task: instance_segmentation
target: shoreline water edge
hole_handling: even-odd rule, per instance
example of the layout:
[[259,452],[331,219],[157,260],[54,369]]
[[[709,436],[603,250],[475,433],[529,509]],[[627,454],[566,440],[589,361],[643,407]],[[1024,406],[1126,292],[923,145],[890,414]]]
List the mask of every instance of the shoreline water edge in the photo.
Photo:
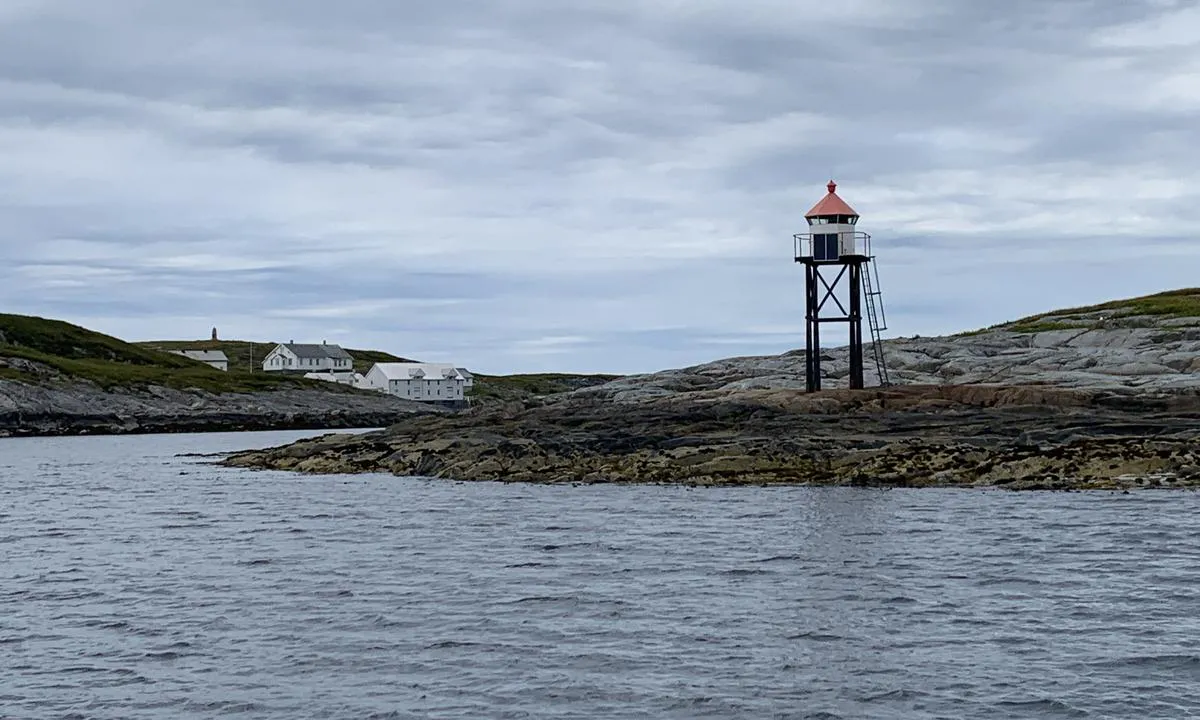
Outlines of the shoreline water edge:
[[407,419],[382,430],[357,435],[329,434],[279,447],[233,454],[221,461],[228,466],[335,474],[373,472],[454,479],[544,483],[673,483],[693,485],[834,485],[887,487],[1001,487],[1013,489],[1107,489],[1200,487],[1200,395],[1174,393],[1153,395],[1022,386],[913,386],[859,391],[835,390],[809,394],[794,390],[747,390],[734,393],[708,392],[633,402],[615,402],[596,397],[563,397],[524,405],[487,407],[460,414]]
[[587,378],[538,394],[518,383],[460,413],[383,394],[275,384],[269,391],[218,391],[189,387],[106,387],[12,358],[7,371],[35,381],[0,378],[0,436],[242,430],[387,428],[359,435],[327,435],[276,448],[231,454],[226,465],[320,473],[386,472],[398,475],[545,483],[628,483],[842,485],[901,487],[1002,487],[1020,489],[1200,487],[1200,289],[1125,301],[1119,313],[1109,306],[1062,311],[1000,327],[946,337],[890,339],[882,342],[892,386],[845,390],[850,366],[846,347],[821,352],[824,391],[805,393],[806,353],[727,358],[696,366],[625,377]]

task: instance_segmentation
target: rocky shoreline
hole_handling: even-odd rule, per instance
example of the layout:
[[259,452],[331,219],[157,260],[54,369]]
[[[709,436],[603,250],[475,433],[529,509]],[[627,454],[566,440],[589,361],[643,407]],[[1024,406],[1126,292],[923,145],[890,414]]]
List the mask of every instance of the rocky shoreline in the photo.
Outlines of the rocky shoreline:
[[1014,489],[1114,489],[1200,486],[1200,318],[1130,317],[1079,313],[1043,317],[1044,331],[1017,331],[1003,328],[943,338],[906,338],[887,341],[885,352],[896,387],[842,390],[848,370],[844,349],[829,351],[823,359],[825,392],[804,393],[803,351],[774,356],[732,358],[689,368],[626,378],[529,403],[482,407],[456,415],[409,418],[384,430],[355,436],[331,435],[277,448],[235,454],[222,461],[231,466],[323,473],[387,472],[397,475],[543,483],[680,483],[696,485],[840,485],[906,487],[1002,487]]
[[1200,486],[1200,397],[1190,395],[1143,396],[1046,388],[1002,386],[916,386],[883,390],[833,390],[811,395],[795,390],[754,390],[735,393],[700,393],[687,398],[630,404],[571,397],[524,408],[494,408],[451,416],[412,418],[383,430],[359,435],[329,435],[278,448],[235,454],[223,460],[226,465],[317,473],[389,472],[397,475],[543,483],[678,483],[694,485],[836,485],[906,487],[1005,487],[1015,489],[1068,489]]
[[443,411],[383,394],[360,392],[333,392],[323,389],[293,388],[262,392],[214,393],[196,389],[186,390],[155,386],[109,390],[89,382],[63,381],[38,385],[0,379],[0,437],[100,434],[126,434],[300,429],[342,429],[386,426],[411,415],[437,414]]

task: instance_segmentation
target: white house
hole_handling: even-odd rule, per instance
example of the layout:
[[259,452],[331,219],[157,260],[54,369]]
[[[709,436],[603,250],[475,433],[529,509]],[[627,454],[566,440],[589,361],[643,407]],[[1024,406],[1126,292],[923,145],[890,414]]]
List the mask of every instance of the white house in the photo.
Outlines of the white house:
[[371,387],[405,399],[426,402],[451,402],[463,400],[466,380],[458,369],[450,364],[426,363],[376,363],[366,375],[367,383]]
[[168,352],[189,358],[206,364],[218,370],[224,371],[228,371],[228,358],[222,351],[216,350],[172,350]]
[[368,383],[365,376],[356,372],[337,372],[327,371],[325,372],[311,372],[304,375],[304,379],[311,379],[337,383],[342,384],[361,389],[372,389]]
[[353,358],[340,346],[323,343],[319,344],[299,344],[291,343],[277,345],[263,360],[262,367],[264,371],[296,371],[313,372],[322,371],[353,372]]
[[474,376],[465,368],[456,368],[460,376],[462,376],[464,380],[464,389],[468,390],[474,387]]

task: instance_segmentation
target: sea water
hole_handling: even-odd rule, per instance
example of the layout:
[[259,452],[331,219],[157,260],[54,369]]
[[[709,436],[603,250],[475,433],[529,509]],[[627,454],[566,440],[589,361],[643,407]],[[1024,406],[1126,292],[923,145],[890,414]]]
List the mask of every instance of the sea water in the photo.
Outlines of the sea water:
[[533,485],[459,482],[374,475],[314,476],[220,468],[199,454],[278,444],[304,432],[0,440],[0,718],[931,718],[1186,717],[1200,714],[1200,494],[1183,491],[1024,493],[992,491]]

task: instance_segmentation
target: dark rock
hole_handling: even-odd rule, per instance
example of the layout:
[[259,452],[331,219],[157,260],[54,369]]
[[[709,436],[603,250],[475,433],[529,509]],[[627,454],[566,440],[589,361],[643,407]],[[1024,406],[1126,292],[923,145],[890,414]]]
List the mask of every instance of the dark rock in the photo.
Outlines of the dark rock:
[[[1137,477],[1163,476],[1176,485],[1195,484],[1200,425],[1193,419],[1200,400],[1192,397],[1189,409],[1146,416],[1115,409],[1087,392],[1050,388],[929,386],[869,391],[830,391],[812,395],[792,390],[743,391],[736,398],[700,393],[633,404],[565,397],[516,414],[485,409],[447,416],[412,417],[381,432],[306,440],[285,447],[234,455],[225,461],[232,465],[335,473],[376,471],[471,480],[542,482],[643,482],[697,484],[827,484],[900,487],[997,485],[1018,489],[1052,489],[1138,486]],[[888,409],[863,410],[884,395]]]
[[305,441],[287,447],[234,455],[229,464],[317,472],[385,471],[462,479],[540,482],[654,482],[690,484],[826,484],[888,486],[1000,486],[1023,489],[1142,487],[1141,479],[1172,487],[1200,485],[1196,445],[1200,430],[1200,318],[1137,317],[1105,318],[1064,316],[1049,319],[1056,329],[1043,332],[990,331],[953,337],[889,340],[883,349],[897,387],[842,390],[849,371],[845,348],[822,351],[827,391],[805,394],[803,350],[776,356],[731,358],[683,369],[629,377],[532,402],[482,407],[455,416],[413,417],[367,436]]
[[446,412],[383,394],[333,392],[317,389],[291,389],[253,393],[214,393],[158,387],[107,390],[88,382],[55,382],[39,385],[0,379],[0,436],[33,435],[119,434],[139,433],[295,429],[383,427],[415,414],[440,414]]

